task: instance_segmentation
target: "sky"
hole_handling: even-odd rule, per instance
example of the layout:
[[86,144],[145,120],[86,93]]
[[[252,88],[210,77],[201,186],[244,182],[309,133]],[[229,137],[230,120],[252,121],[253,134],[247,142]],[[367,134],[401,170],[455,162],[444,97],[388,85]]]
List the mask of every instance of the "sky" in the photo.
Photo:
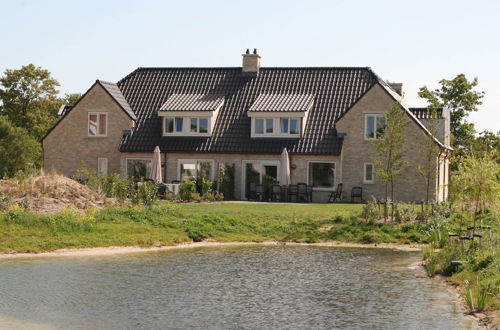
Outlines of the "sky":
[[407,104],[411,106],[425,106],[425,101],[417,97],[418,88],[425,85],[434,90],[441,79],[451,79],[462,72],[470,79],[476,77],[480,80],[477,89],[486,93],[479,112],[471,114],[469,120],[475,123],[477,130],[500,131],[500,1],[438,1],[384,1],[334,1],[253,0],[167,1],[62,1],[0,0],[0,72],[31,63],[49,70],[60,83],[60,93],[84,93],[97,78],[116,82],[138,67],[241,67],[241,54],[248,48],[257,48],[261,57],[263,66],[352,66],[371,67],[381,78],[394,82],[402,82]]

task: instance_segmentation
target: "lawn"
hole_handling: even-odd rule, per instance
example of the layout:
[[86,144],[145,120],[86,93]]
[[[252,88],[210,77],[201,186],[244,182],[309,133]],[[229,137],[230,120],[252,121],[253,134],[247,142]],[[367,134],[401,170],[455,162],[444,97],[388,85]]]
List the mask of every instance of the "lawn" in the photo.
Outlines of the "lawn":
[[116,207],[90,211],[85,214],[80,214],[70,209],[51,215],[37,215],[16,206],[5,212],[0,212],[0,252],[37,252],[72,247],[128,246],[132,245],[149,246],[171,245],[183,242],[199,241],[208,239],[225,242],[234,241],[258,242],[268,240],[296,242],[313,242],[336,241],[371,243],[386,242],[400,243],[425,242],[426,237],[423,233],[423,224],[408,223],[404,224],[371,224],[359,219],[362,208],[362,204],[272,204],[250,203],[200,203],[178,204],[161,202],[151,207],[144,206]]

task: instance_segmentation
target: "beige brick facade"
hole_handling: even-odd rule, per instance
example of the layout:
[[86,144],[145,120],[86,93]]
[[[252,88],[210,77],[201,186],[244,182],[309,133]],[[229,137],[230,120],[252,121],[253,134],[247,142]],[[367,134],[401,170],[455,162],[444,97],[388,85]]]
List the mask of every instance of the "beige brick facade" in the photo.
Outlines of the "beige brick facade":
[[[43,140],[44,160],[44,170],[53,171],[72,177],[78,169],[85,168],[97,171],[98,157],[107,158],[109,173],[120,173],[121,169],[119,147],[122,136],[122,131],[132,129],[133,121],[101,86],[96,83],[67,115],[53,129]],[[88,112],[107,112],[107,137],[88,137]]]
[[[346,133],[342,149],[342,156],[343,180],[345,191],[349,192],[355,186],[362,186],[364,198],[368,199],[371,195],[381,199],[385,198],[385,184],[376,175],[374,184],[363,184],[364,164],[372,162],[378,156],[372,142],[364,138],[365,114],[380,114],[390,111],[394,101],[380,85],[376,84],[337,122],[336,126],[338,133]],[[424,159],[423,149],[427,136],[420,126],[409,117],[410,122],[406,129],[406,146],[407,154],[406,159],[409,163],[399,180],[395,185],[395,199],[403,201],[415,201],[426,200],[426,185],[424,180],[417,169]],[[431,190],[431,199],[437,198],[437,177],[438,169],[437,164],[438,154],[436,154],[436,175],[432,177]],[[447,180],[441,182],[441,190],[447,185]],[[444,168],[442,168],[443,173],[440,178],[444,178]]]

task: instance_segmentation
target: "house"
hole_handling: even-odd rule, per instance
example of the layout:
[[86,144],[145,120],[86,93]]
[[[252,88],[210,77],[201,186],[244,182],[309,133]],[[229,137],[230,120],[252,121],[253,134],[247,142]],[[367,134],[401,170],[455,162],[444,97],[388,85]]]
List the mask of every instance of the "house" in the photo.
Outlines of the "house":
[[433,137],[428,129],[429,111],[424,108],[409,108],[404,102],[401,84],[390,84],[381,79],[369,67],[261,67],[261,57],[255,50],[252,55],[248,51],[243,56],[242,67],[220,68],[138,68],[116,83],[97,80],[73,107],[61,107],[59,121],[43,139],[44,167],[47,171],[55,170],[67,176],[74,176],[77,170],[85,167],[101,173],[117,173],[134,176],[149,176],[153,150],[158,145],[161,151],[163,177],[165,182],[200,177],[215,180],[222,165],[235,164],[235,195],[241,199],[246,199],[250,182],[261,182],[265,176],[280,181],[280,155],[285,147],[289,151],[292,183],[306,182],[314,187],[313,201],[325,201],[338,183],[343,183],[346,200],[353,186],[362,186],[364,198],[384,196],[385,185],[377,176],[373,160],[376,154],[372,141],[377,138],[379,130],[384,123],[383,114],[391,109],[394,102],[399,102],[411,121],[406,129],[407,159],[409,164],[395,188],[397,200],[414,201],[426,199],[426,183],[417,168],[424,162],[423,147],[430,137],[439,146],[433,162],[434,173],[431,179],[431,197],[438,201],[446,200],[449,171],[449,113],[446,108],[440,110],[436,119],[437,133]]

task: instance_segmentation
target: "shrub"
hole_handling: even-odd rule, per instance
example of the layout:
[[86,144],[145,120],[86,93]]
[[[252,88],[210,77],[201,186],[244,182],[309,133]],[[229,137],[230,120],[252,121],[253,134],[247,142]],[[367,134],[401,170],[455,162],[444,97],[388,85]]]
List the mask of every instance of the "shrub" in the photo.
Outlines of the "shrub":
[[374,222],[380,219],[380,212],[379,212],[377,200],[372,196],[368,202],[368,203],[363,206],[362,217],[368,221],[369,222]]
[[180,185],[179,189],[179,193],[181,200],[186,201],[191,201],[192,199],[192,194],[196,192],[196,187],[194,182],[192,181],[183,181]]
[[212,181],[211,181],[207,179],[203,178],[202,180],[201,187],[202,192],[202,196],[211,195],[213,190],[213,188],[212,190],[213,185]]
[[134,184],[132,180],[128,177],[122,179],[118,178],[114,180],[111,191],[111,195],[117,199],[120,203],[122,203],[129,197],[133,195],[134,191]]
[[382,241],[382,238],[380,234],[380,233],[375,232],[371,231],[363,234],[362,238],[361,236],[361,241],[364,243],[377,243]]
[[407,222],[413,220],[415,217],[415,212],[414,207],[410,204],[402,203],[398,203],[395,211],[395,215],[396,221],[401,222]]
[[192,191],[190,200],[192,200],[196,202],[201,202],[203,199],[201,195],[197,192],[193,192]]
[[214,196],[214,200],[217,201],[223,201],[225,198],[224,194],[220,192],[216,192]]
[[451,204],[446,202],[442,202],[444,203],[438,203],[433,205],[433,215],[436,216],[446,218],[450,218],[453,213],[453,208]]
[[220,167],[219,178],[219,189],[221,193],[222,193],[226,200],[234,200],[235,198],[234,194],[235,186],[235,164],[223,164],[225,165]]
[[429,238],[430,243],[436,248],[440,248],[444,247],[447,241],[448,237],[448,228],[447,223],[444,218],[434,217],[430,222],[426,229],[424,229],[424,232]]
[[150,206],[156,201],[158,197],[157,194],[157,189],[156,185],[152,182],[140,182],[133,196],[132,200],[134,204],[138,204],[141,203],[145,205]]

